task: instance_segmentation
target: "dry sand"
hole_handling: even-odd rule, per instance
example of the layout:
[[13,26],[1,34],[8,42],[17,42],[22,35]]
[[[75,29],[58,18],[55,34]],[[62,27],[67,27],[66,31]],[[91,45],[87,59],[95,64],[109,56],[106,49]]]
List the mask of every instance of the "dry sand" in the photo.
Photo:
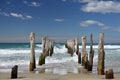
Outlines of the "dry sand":
[[[64,75],[49,73],[38,73],[28,72],[24,73],[20,72],[18,74],[18,78],[13,80],[105,80],[105,76],[103,75],[99,75],[91,73],[79,73],[77,74],[73,73],[69,73]],[[10,78],[11,74],[10,73],[6,73],[0,72],[0,80],[12,80]],[[120,80],[120,73],[116,73],[115,75],[114,73],[115,79],[112,80]]]

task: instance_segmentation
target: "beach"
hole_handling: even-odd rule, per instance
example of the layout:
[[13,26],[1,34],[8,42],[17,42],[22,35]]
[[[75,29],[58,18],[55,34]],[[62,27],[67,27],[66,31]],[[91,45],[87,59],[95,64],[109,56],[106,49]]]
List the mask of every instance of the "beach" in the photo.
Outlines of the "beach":
[[[54,51],[53,56],[49,57],[50,56],[46,57],[46,62],[44,65],[40,66],[38,66],[38,60],[40,53],[42,50],[42,44],[40,43],[35,44],[35,53],[37,69],[36,67],[35,71],[37,72],[29,72],[30,52],[29,43],[5,43],[0,45],[0,64],[1,62],[0,69],[0,80],[9,80],[11,77],[11,70],[14,65],[18,65],[18,80],[101,80],[105,79],[105,75],[97,75],[97,61],[98,57],[97,52],[98,48],[98,44],[94,44],[93,47],[95,52],[93,60],[93,67],[92,72],[82,71],[81,68],[81,64],[78,64],[77,60],[78,60],[77,56],[75,53],[72,58],[67,52],[67,49],[65,48],[65,44],[61,43],[56,43],[54,47]],[[120,44],[105,44],[105,71],[109,69],[113,69],[115,78],[114,80],[119,80],[120,76],[120,67],[119,69],[120,63],[119,64],[120,57],[119,53],[120,51]],[[89,54],[89,44],[87,44],[86,49],[87,47],[87,51]],[[79,48],[81,52],[81,45],[79,45]]]
[[120,80],[120,14],[119,16],[120,10],[120,0],[0,0],[0,80],[11,80],[11,78],[14,80],[108,80],[106,79]]
[[[21,73],[22,72],[18,73],[18,78],[13,80],[108,80],[106,79],[105,79],[105,75],[99,75],[91,73],[76,74],[70,73],[63,75],[48,73],[41,73],[37,74],[32,72],[27,72]],[[11,77],[10,73],[1,73],[0,71],[0,80],[11,80],[10,77]],[[115,73],[114,76],[116,78],[111,80],[119,80],[120,78],[120,73]]]

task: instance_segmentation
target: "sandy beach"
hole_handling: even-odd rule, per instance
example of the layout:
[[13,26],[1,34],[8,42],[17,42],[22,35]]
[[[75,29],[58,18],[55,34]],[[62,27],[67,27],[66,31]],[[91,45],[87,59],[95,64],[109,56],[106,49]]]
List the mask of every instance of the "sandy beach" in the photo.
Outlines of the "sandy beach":
[[[18,78],[13,80],[105,80],[105,75],[99,75],[91,73],[82,73],[78,74],[70,73],[64,75],[49,73],[40,73],[26,72],[23,73],[21,72],[18,73]],[[5,73],[1,72],[3,73],[0,72],[0,80],[11,80],[10,77],[11,76],[10,73]],[[119,80],[120,78],[120,73],[115,73],[114,76],[116,78],[111,80]]]

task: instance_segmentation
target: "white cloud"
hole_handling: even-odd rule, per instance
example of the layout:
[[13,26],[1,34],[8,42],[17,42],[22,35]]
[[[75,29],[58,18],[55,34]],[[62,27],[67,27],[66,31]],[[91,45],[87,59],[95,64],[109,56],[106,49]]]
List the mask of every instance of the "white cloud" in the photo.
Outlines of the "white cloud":
[[108,26],[100,22],[93,20],[87,20],[80,23],[81,28],[82,27],[87,27],[91,25],[96,25],[102,28],[103,29],[109,29],[111,27],[109,26]]
[[31,2],[31,6],[37,7],[40,6],[40,3],[35,2]]
[[54,19],[54,21],[61,22],[65,21],[63,20],[65,19]]
[[22,14],[14,13],[10,13],[11,16],[19,18],[24,18]]
[[[84,11],[84,12],[96,12],[96,13],[120,13],[120,2],[118,2],[117,1],[115,2],[115,1],[97,1],[97,0],[94,1],[92,0],[91,2],[90,0],[83,0],[87,2],[86,5],[81,8],[82,11]],[[88,1],[88,2],[87,1]],[[90,2],[89,1],[90,1]]]
[[17,13],[10,13],[11,16],[14,17],[22,19],[31,19],[32,17],[33,16],[27,15],[25,15]]
[[26,18],[31,19],[32,17],[33,16],[26,15]]
[[37,2],[32,2],[24,1],[22,2],[28,6],[38,7],[41,6],[41,3]]
[[13,17],[21,19],[31,19],[33,17],[29,15],[25,15],[18,13],[10,12],[12,13],[1,12],[0,10],[0,15],[1,15],[9,17]]

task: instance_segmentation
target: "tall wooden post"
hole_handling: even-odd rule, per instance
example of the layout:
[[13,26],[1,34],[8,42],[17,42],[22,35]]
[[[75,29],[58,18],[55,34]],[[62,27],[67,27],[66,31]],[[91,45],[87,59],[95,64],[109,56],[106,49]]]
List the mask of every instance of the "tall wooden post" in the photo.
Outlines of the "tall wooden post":
[[42,37],[42,52],[39,57],[38,65],[40,65],[45,64],[45,60],[46,54],[45,55],[46,51],[46,37]]
[[98,49],[98,68],[97,66],[98,75],[104,75],[104,62],[105,58],[104,45],[104,33],[100,33],[100,37]]
[[78,38],[75,39],[75,45],[76,43],[75,47],[76,45],[75,49],[76,53],[78,56],[78,63],[81,64],[81,52],[80,54],[79,49]]
[[48,56],[52,56],[54,49],[54,41],[45,37],[42,37],[42,53],[41,53],[39,58],[38,65],[46,64],[45,63],[45,58]]
[[51,46],[50,51],[50,55],[51,57],[54,51],[54,42],[55,41],[51,40]]
[[65,45],[68,50],[68,53],[72,55],[70,56],[73,56],[73,54],[75,51],[75,40],[73,39],[69,39],[71,40],[67,40],[66,45]]
[[32,71],[36,68],[35,55],[34,45],[35,39],[35,33],[31,32],[30,37],[30,49],[31,47],[30,59],[29,70]]
[[93,64],[93,60],[94,54],[93,45],[92,34],[90,36],[90,49],[89,60],[88,71],[92,71]]
[[77,37],[75,40],[75,47],[76,45],[75,49],[77,56],[79,52],[79,50],[78,39]]
[[82,39],[82,67],[83,65],[85,69],[86,68],[88,60],[86,49],[86,36],[83,36]]

